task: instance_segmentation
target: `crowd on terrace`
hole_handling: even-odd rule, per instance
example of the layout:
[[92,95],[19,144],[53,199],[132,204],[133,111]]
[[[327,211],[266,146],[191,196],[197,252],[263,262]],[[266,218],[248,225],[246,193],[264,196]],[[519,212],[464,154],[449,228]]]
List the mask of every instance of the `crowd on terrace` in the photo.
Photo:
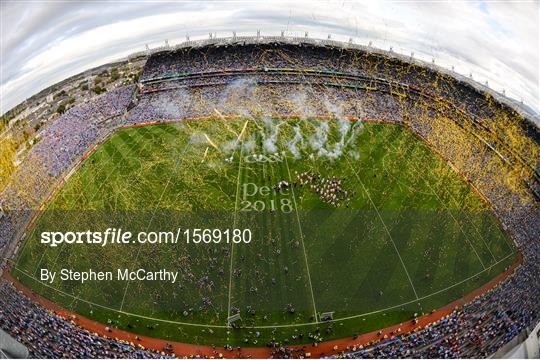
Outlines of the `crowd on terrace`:
[[38,305],[23,294],[18,292],[12,284],[2,281],[0,285],[0,325],[16,339],[27,347],[32,356],[38,358],[100,358],[104,357],[113,358],[157,358],[164,357],[164,354],[144,350],[127,343],[101,337],[77,326],[59,316],[52,313]]
[[399,103],[396,99],[386,93],[380,93],[369,95],[369,101],[360,100],[366,93],[352,89],[342,89],[334,87],[317,87],[306,84],[266,84],[262,86],[256,86],[256,82],[248,80],[195,88],[178,88],[163,92],[151,93],[143,95],[136,106],[130,111],[128,123],[137,123],[149,121],[163,121],[195,117],[216,116],[216,110],[223,115],[245,115],[270,114],[274,116],[298,116],[302,118],[321,116],[335,116],[348,115],[355,116],[361,119],[383,119],[390,122],[401,122],[402,118]]
[[394,59],[379,55],[367,53],[361,53],[350,50],[326,47],[281,45],[251,45],[223,47],[207,47],[200,49],[185,49],[174,52],[166,52],[154,55],[147,62],[140,80],[146,82],[156,79],[178,77],[179,75],[240,70],[244,69],[270,71],[274,69],[292,69],[303,71],[305,76],[309,76],[309,72],[318,71],[335,73],[337,78],[345,73],[375,79],[389,79],[415,88],[433,89],[441,96],[465,108],[469,107],[477,113],[482,111],[487,118],[490,114],[490,109],[485,107],[479,107],[480,97],[466,85],[456,86],[449,81],[450,87],[446,82],[440,80],[433,82],[435,77],[433,70],[416,66],[410,66]]
[[104,123],[109,119],[123,115],[126,111],[135,87],[131,85],[116,89],[92,100],[69,109],[61,116],[39,134],[39,141],[31,148],[22,164],[11,177],[11,180],[3,190],[0,198],[4,214],[0,221],[0,255],[8,243],[13,240],[17,232],[39,206],[54,185],[65,172],[99,139],[109,132],[112,126]]
[[[324,81],[293,84],[289,75],[270,77],[284,82],[267,83],[262,91],[258,87],[262,80],[271,79],[266,75],[248,75],[244,80],[218,75],[211,78],[176,81],[146,88],[151,90],[176,89],[146,93],[142,94],[137,104],[121,122],[107,123],[108,119],[117,118],[125,114],[132,98],[134,86],[119,88],[87,103],[78,105],[66,112],[40,134],[41,140],[34,146],[1,195],[5,215],[0,220],[0,253],[15,241],[18,231],[28,220],[63,174],[94,144],[117,125],[153,120],[159,121],[191,117],[215,115],[214,108],[225,114],[236,114],[240,108],[245,112],[306,116],[325,115],[351,115],[363,118],[382,118],[397,122],[404,121],[403,106],[410,108],[409,115],[431,110],[419,109],[408,99],[404,104],[385,90],[370,93],[369,100],[358,104],[359,90],[365,95],[365,90],[326,86]],[[345,357],[476,357],[490,355],[524,329],[537,322],[540,312],[540,242],[540,210],[538,206],[523,205],[514,192],[495,186],[488,186],[478,169],[467,172],[469,179],[478,180],[480,189],[493,204],[496,212],[522,254],[522,263],[505,282],[439,321],[411,333],[380,340],[362,347],[351,348],[339,355]],[[178,74],[249,68],[292,68],[341,71],[373,78],[383,78],[407,84],[412,88],[435,88],[438,96],[479,117],[488,117],[495,110],[484,104],[481,96],[466,86],[459,86],[454,82],[443,83],[429,70],[410,67],[405,71],[401,63],[367,54],[357,58],[352,53],[323,48],[282,46],[269,46],[263,51],[252,46],[201,49],[188,52],[166,53],[150,58],[141,77],[142,81]],[[15,289],[11,284],[3,280],[0,285],[0,326],[29,348],[33,357],[156,357],[160,354],[140,350],[130,345],[96,336],[40,307]],[[412,130],[429,139],[438,130],[419,117],[411,123]],[[433,140],[443,155],[453,160],[452,144]],[[486,162],[485,153],[474,147],[469,161]],[[273,350],[276,357],[299,356],[282,346]],[[334,106],[331,110],[318,100],[328,98]]]

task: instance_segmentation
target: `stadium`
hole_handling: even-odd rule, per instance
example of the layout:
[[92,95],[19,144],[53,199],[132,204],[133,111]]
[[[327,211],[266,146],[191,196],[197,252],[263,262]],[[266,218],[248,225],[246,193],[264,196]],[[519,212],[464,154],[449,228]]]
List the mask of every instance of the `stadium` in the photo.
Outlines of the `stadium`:
[[40,138],[11,175],[2,192],[0,232],[3,271],[0,286],[0,316],[2,328],[28,349],[30,356],[43,358],[150,357],[376,357],[454,358],[495,356],[538,324],[540,311],[540,173],[540,131],[526,111],[509,99],[460,74],[390,51],[339,41],[257,34],[186,42],[130,55],[127,63],[145,62],[139,79],[69,108],[40,133]]

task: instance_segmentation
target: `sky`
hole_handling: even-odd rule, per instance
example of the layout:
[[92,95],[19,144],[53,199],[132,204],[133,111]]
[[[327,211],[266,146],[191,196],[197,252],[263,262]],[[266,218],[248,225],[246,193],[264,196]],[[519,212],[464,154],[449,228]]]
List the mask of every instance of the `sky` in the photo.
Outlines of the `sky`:
[[456,71],[467,76],[472,73],[474,79],[500,92],[504,88],[507,94],[540,112],[539,59],[539,35],[540,1],[534,1],[396,1],[316,1],[312,0],[260,1],[22,1],[0,0],[0,114],[4,113],[22,101],[54,83],[93,67],[122,58],[133,52],[144,50],[146,43],[151,47],[162,46],[165,40],[174,45],[185,40],[186,34],[192,39],[207,38],[209,32],[224,36],[256,34],[257,29],[264,35],[278,35],[283,30],[286,35],[303,35],[307,31],[311,37],[326,38],[330,33],[333,39],[347,41],[351,36],[355,43],[367,45],[370,40],[376,47],[409,55],[413,51],[416,58],[431,61],[434,57],[437,64],[447,68],[454,66]]

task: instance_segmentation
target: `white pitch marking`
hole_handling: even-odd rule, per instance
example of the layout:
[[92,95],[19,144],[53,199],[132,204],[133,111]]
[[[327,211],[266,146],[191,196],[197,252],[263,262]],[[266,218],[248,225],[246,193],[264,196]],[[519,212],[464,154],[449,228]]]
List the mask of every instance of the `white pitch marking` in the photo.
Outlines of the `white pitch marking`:
[[[240,151],[239,163],[237,179],[237,183],[235,201],[235,207],[233,221],[233,228],[236,228],[237,221],[238,197],[239,196],[241,168],[243,155],[243,146],[241,146]],[[227,314],[227,318],[231,317],[230,316],[231,301],[232,287],[232,282],[233,262],[234,246],[234,242],[231,242],[231,255],[230,253],[231,259],[230,264],[228,297]],[[247,120],[244,127],[237,140],[237,144],[241,138],[244,132],[245,127],[247,124]],[[229,327],[229,324],[226,325]]]
[[[294,188],[291,186],[293,196],[293,200],[300,234],[302,247],[306,266],[309,284],[312,300],[314,315],[315,323],[318,323],[317,316],[317,312],[312,283],[310,275],[309,265],[307,256],[304,243],[304,237],[299,217]],[[288,173],[290,182],[292,185],[292,179],[289,168],[288,163],[287,156],[285,156],[285,161],[287,168]]]
[[[401,307],[425,299],[443,292],[461,284],[489,270],[514,254],[512,252],[497,262],[491,265],[487,268],[476,273],[461,281],[432,293],[410,301],[395,305],[386,308],[351,316],[329,320],[328,322],[338,322],[371,315]],[[220,328],[228,328],[228,326],[220,325],[215,325],[195,323],[188,323],[151,317],[127,312],[112,308],[77,297],[78,300],[91,305],[115,312],[130,316],[156,321],[175,324],[199,327]],[[245,327],[252,329],[264,329],[281,328],[305,326],[317,325],[317,322],[310,322],[308,323],[274,325]],[[26,276],[57,292],[69,297],[75,297],[74,295],[67,293],[48,284],[36,278],[15,266],[13,268],[17,270]],[[11,259],[5,259],[9,261]]]
[[407,270],[404,262],[391,235],[377,207],[374,203],[369,193],[364,184],[352,166],[348,158],[346,156],[346,160],[350,167],[353,172],[359,181],[370,202],[374,208],[386,232],[389,237],[396,252],[399,258],[406,275],[409,281],[413,291],[417,300],[419,300],[419,298],[410,276]]

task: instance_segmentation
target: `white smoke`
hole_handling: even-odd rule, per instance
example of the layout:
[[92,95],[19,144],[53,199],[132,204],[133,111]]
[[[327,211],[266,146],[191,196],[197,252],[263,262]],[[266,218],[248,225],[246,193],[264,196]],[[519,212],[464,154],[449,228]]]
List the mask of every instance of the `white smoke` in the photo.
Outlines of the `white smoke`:
[[340,137],[339,141],[336,143],[331,151],[326,151],[325,156],[331,159],[335,159],[339,158],[342,154],[345,147],[345,139],[348,134],[351,127],[349,120],[341,117],[337,119]]
[[253,99],[254,91],[256,84],[255,80],[251,79],[238,79],[231,82],[223,91],[219,101],[220,108],[222,109],[226,108],[228,104],[233,102],[233,100],[246,99]]
[[239,143],[236,139],[235,140],[231,140],[224,143],[221,146],[222,149],[225,154],[229,154],[232,153],[238,149]]
[[[301,159],[304,153],[309,153],[309,158],[325,158],[331,160],[338,159],[347,152],[354,159],[358,159],[360,155],[357,150],[356,141],[358,134],[364,129],[361,121],[353,122],[344,117],[338,117],[334,120],[305,120],[298,124],[290,124],[295,135],[286,139],[280,137],[280,127],[288,122],[268,117],[263,117],[256,122],[259,128],[256,134],[251,134],[243,142],[233,139],[220,145],[220,147],[227,156],[242,148],[244,155],[259,153],[258,150],[268,154],[278,154],[281,147],[287,150],[281,153],[289,152],[296,160]],[[201,142],[205,140],[200,135],[194,136],[192,142]],[[335,106],[334,110],[339,114],[339,108]],[[301,126],[302,123],[309,123],[309,126]]]
[[311,118],[316,116],[316,112],[310,105],[307,99],[307,95],[305,91],[304,91],[293,94],[290,98],[290,101],[294,104],[296,112],[301,119],[306,119]]
[[360,158],[360,154],[357,150],[357,145],[356,143],[357,137],[364,129],[364,125],[362,121],[358,120],[352,125],[350,135],[348,139],[344,145],[350,149],[348,153],[354,160],[358,160]]
[[263,150],[267,153],[274,153],[278,152],[277,141],[280,126],[284,123],[282,122],[276,124],[269,118],[263,117],[262,119],[266,129],[265,131],[261,131],[262,139],[262,144]]
[[351,150],[350,152],[349,150],[349,155],[350,155],[352,159],[357,160],[361,157],[360,156],[359,152],[355,150]]
[[167,96],[158,96],[154,97],[153,102],[155,108],[158,109],[160,114],[164,114],[162,116],[167,119],[180,119],[185,117],[186,111],[186,107],[191,101],[191,93],[184,89],[177,89]]
[[332,114],[334,117],[339,118],[343,117],[343,112],[340,106],[337,106],[336,104],[329,101],[328,98],[325,97],[324,101],[324,105],[328,113]]
[[321,121],[318,126],[315,124],[315,131],[309,138],[309,144],[312,150],[319,154],[321,153],[321,149],[323,149],[326,144],[328,140],[328,136],[329,126],[326,121]]
[[256,143],[255,140],[253,136],[250,136],[250,138],[244,141],[242,147],[243,145],[243,152],[247,154],[252,154],[256,147]]
[[348,133],[351,127],[351,123],[348,119],[341,117],[340,117],[337,119],[338,123],[338,127],[341,137],[342,141]]
[[358,120],[352,125],[350,135],[348,139],[345,144],[347,146],[352,145],[350,146],[354,146],[356,143],[357,136],[364,130],[364,125],[362,121]]
[[330,141],[329,138],[330,127],[328,121],[322,121],[317,125],[315,125],[315,131],[309,138],[309,144],[314,154],[320,158],[326,158],[330,160],[335,160],[341,157],[348,148],[354,148],[357,135],[364,126],[359,121],[351,126],[351,121],[343,117],[337,117],[337,130],[339,137],[335,142]]
[[330,149],[324,148],[325,147],[319,149],[318,155],[319,157],[323,157],[331,160],[335,160],[339,158],[343,153],[344,146],[343,142],[340,141],[333,145],[334,146],[330,146],[329,145]]
[[203,133],[199,132],[193,132],[190,137],[189,144],[195,145],[206,144],[207,144],[207,140]]
[[294,138],[287,144],[287,147],[289,151],[294,157],[295,159],[299,159],[301,158],[300,151],[298,147],[298,143],[302,149],[304,145],[304,139],[300,129],[298,126],[294,126],[294,130],[295,134]]

